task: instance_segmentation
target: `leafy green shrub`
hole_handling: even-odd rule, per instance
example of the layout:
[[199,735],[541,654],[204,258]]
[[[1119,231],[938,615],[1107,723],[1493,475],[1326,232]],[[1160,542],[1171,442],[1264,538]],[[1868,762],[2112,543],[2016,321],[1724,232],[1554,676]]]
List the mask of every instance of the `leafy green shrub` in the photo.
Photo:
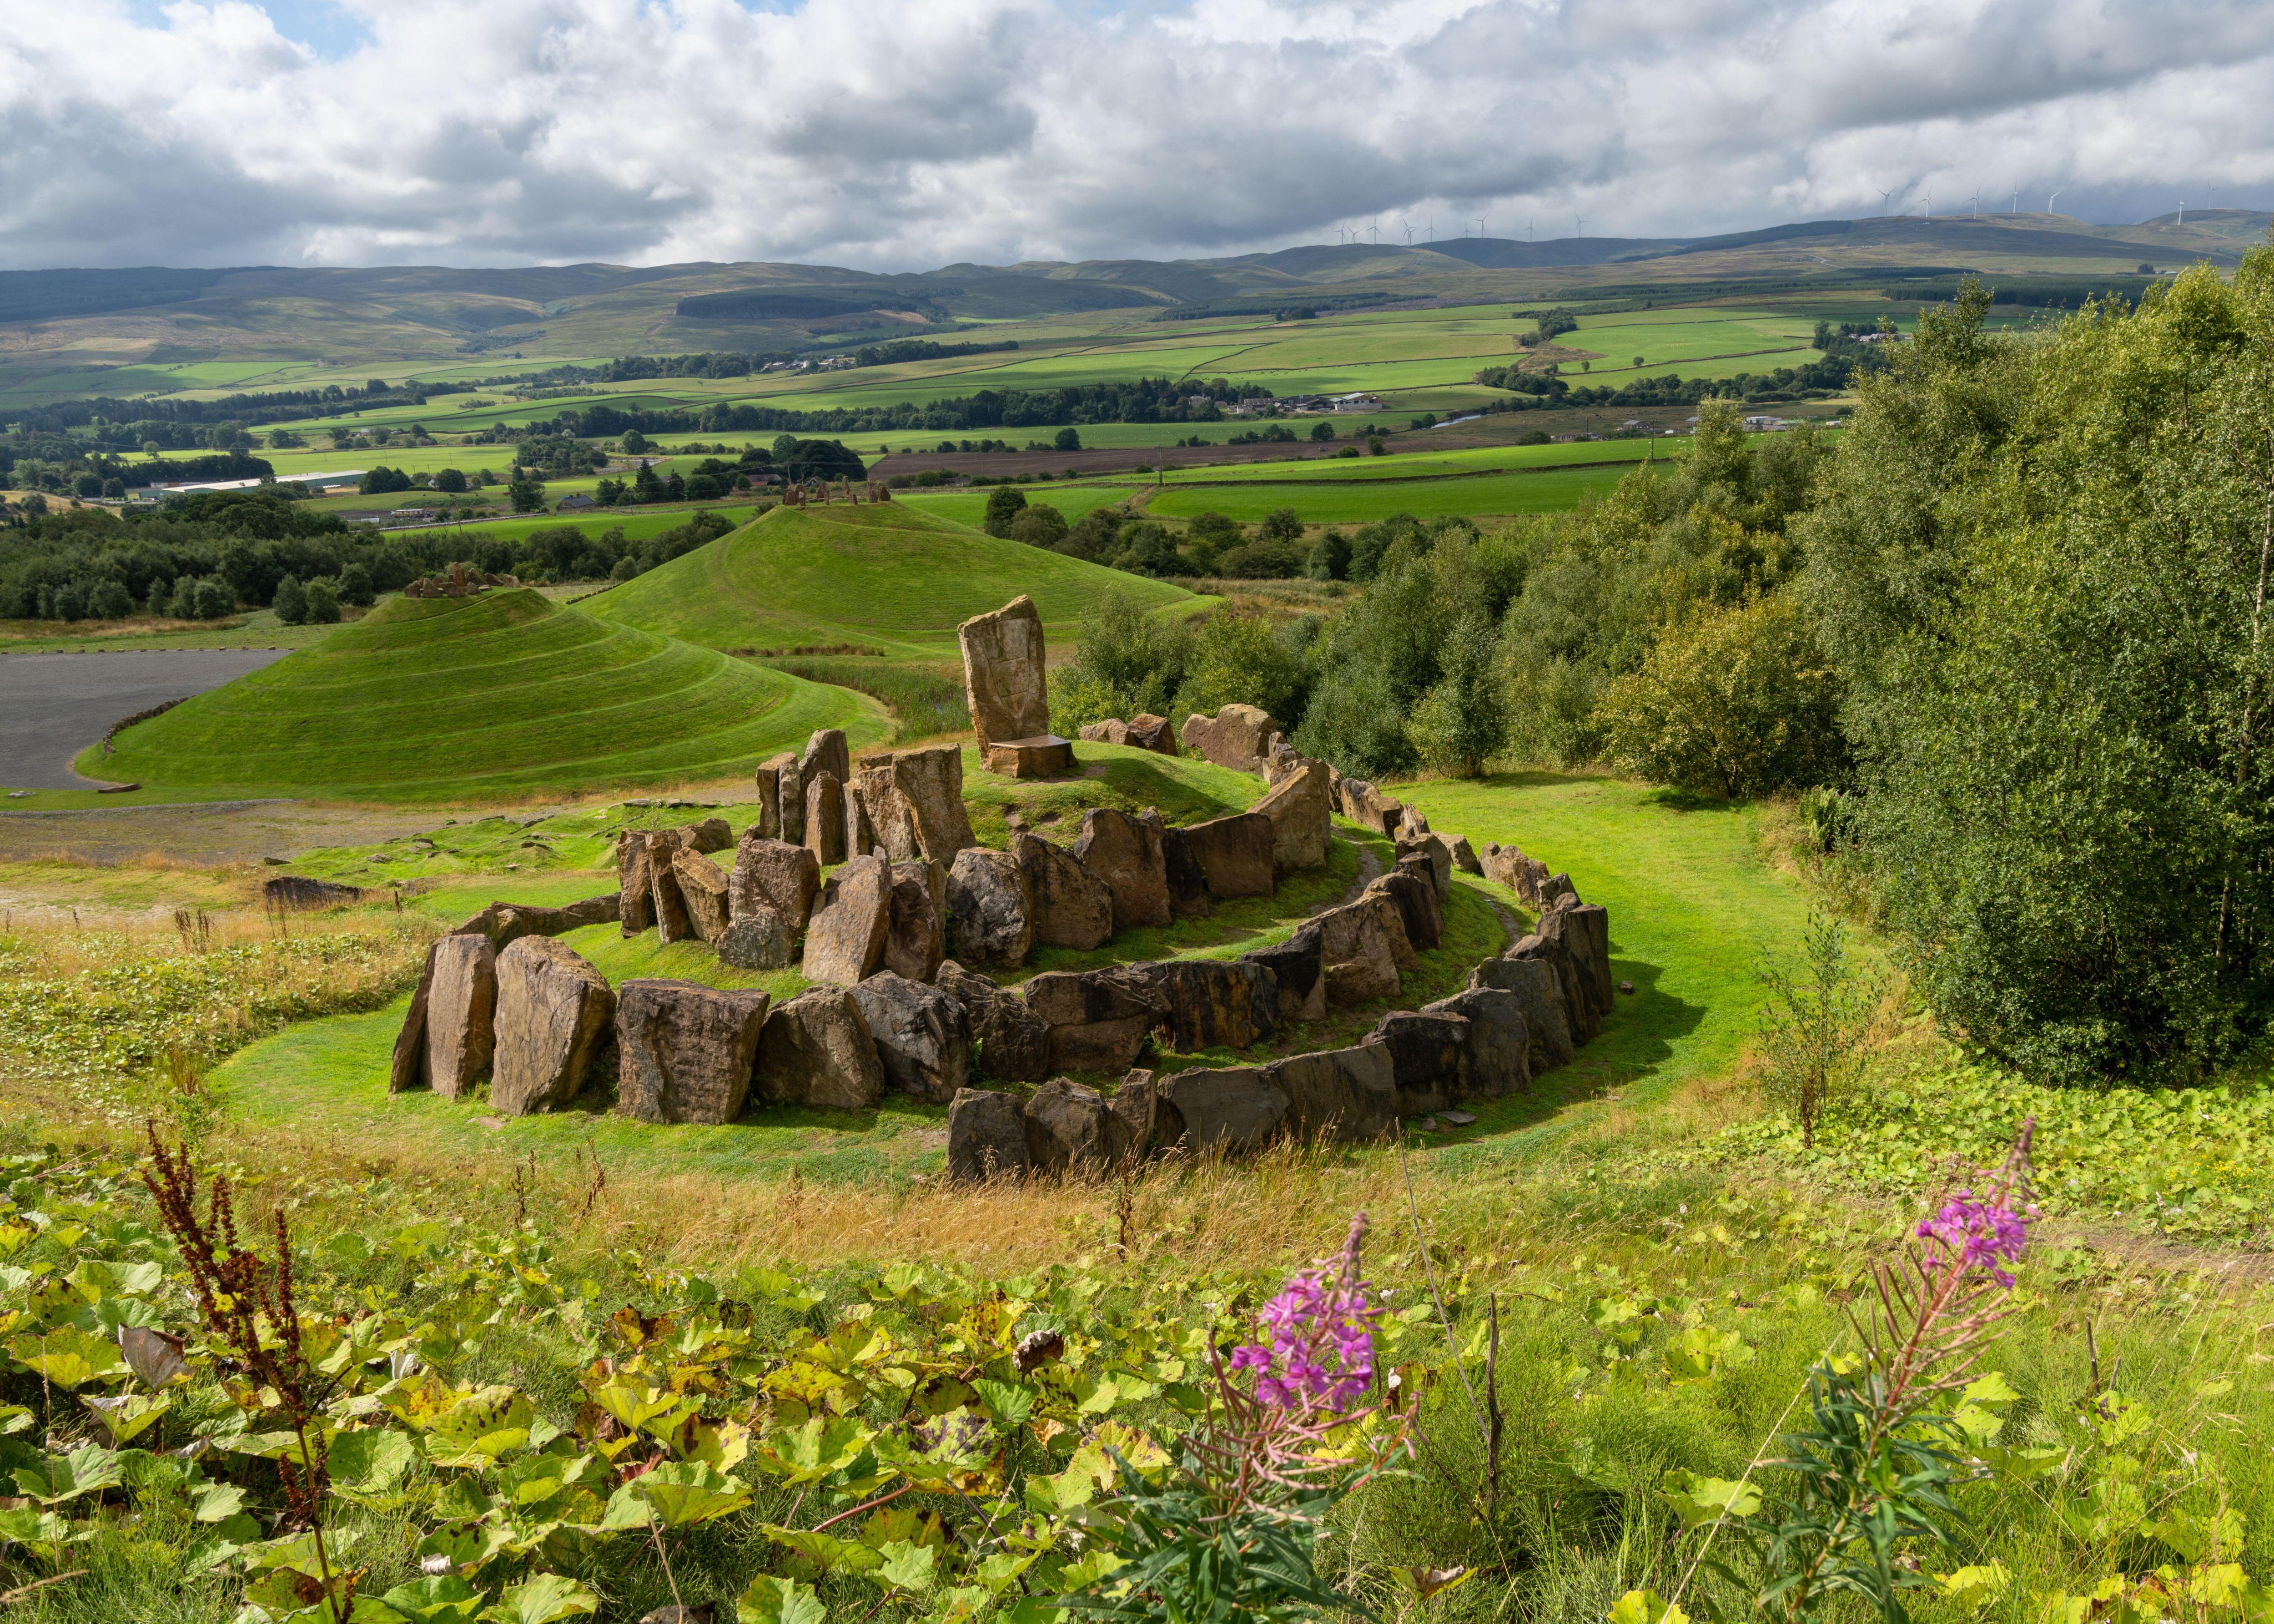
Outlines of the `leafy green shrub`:
[[193,614],[196,619],[212,620],[224,618],[235,613],[237,606],[237,595],[228,585],[216,578],[207,578],[195,583],[193,596]]
[[1193,652],[1193,633],[1186,622],[1151,618],[1131,598],[1115,590],[1102,595],[1083,623],[1075,658],[1050,675],[1052,726],[1061,736],[1074,737],[1083,725],[1110,718],[1126,718],[1142,713],[1171,715]]
[[335,624],[341,620],[340,601],[335,584],[330,579],[320,578],[309,583],[305,590],[306,620],[312,624]]
[[1023,507],[1010,522],[1006,532],[1008,538],[1037,547],[1052,548],[1068,535],[1070,527],[1061,510],[1051,505],[1037,503]]
[[1821,782],[1841,771],[1846,747],[1838,726],[1839,683],[1796,604],[1783,595],[1768,595],[1731,608],[1705,608],[1663,633],[1636,671],[1613,683],[1602,700],[1600,718],[1607,755],[1623,769],[1662,784],[1727,798]]
[[304,588],[296,576],[287,575],[279,581],[272,596],[271,607],[280,621],[287,625],[303,624],[307,620],[307,604]]
[[1497,661],[1498,640],[1493,622],[1480,613],[1470,613],[1455,626],[1440,656],[1441,676],[1415,708],[1406,731],[1425,764],[1456,777],[1475,777],[1502,748],[1507,738],[1507,703]]
[[363,560],[353,560],[343,565],[339,576],[339,597],[343,604],[368,607],[374,602],[376,594],[372,570]]
[[1026,494],[1014,485],[1001,485],[991,491],[988,498],[983,524],[986,533],[999,538],[1008,538],[1012,523],[1027,505]]
[[1225,703],[1247,703],[1267,710],[1285,730],[1300,719],[1306,685],[1304,672],[1289,643],[1264,613],[1230,605],[1203,620],[1193,635],[1187,673],[1175,696],[1173,716],[1215,712]]
[[1886,993],[1885,978],[1859,972],[1854,962],[1845,926],[1836,918],[1811,913],[1800,945],[1803,969],[1797,975],[1781,964],[1770,963],[1759,974],[1768,996],[1761,1021],[1762,1090],[1769,1103],[1800,1126],[1803,1146],[1812,1147],[1820,1115],[1827,1103],[1843,1096],[1858,1078]]
[[134,605],[132,594],[124,583],[115,579],[106,579],[96,583],[87,598],[87,613],[95,619],[114,620],[132,613]]

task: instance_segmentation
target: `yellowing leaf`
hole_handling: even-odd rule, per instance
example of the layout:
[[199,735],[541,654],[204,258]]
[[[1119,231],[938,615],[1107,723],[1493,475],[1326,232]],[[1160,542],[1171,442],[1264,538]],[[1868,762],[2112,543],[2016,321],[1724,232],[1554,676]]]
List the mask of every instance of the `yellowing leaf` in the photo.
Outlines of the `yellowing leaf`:
[[736,1603],[736,1624],[825,1624],[826,1611],[815,1590],[794,1579],[762,1576],[755,1580]]
[[1689,1624],[1689,1616],[1682,1610],[1665,1602],[1653,1590],[1639,1590],[1628,1591],[1613,1605],[1608,1615],[1608,1624]]
[[1975,1612],[1998,1600],[2011,1583],[2011,1574],[2001,1561],[1994,1560],[1986,1565],[1963,1567],[1953,1573],[1934,1575],[1944,1598],[1961,1608]]

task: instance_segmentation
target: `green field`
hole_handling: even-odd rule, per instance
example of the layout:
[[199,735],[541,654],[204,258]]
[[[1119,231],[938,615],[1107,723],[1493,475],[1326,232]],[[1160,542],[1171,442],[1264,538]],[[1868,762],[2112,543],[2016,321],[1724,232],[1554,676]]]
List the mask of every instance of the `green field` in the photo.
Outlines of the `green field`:
[[825,726],[843,726],[862,744],[889,730],[879,707],[849,690],[811,684],[682,643],[555,606],[536,592],[520,589],[464,600],[401,598],[294,656],[193,699],[120,735],[112,757],[82,759],[83,769],[157,786],[398,801],[495,800],[738,776],[756,762]]
[[1103,591],[1119,590],[1149,608],[1191,601],[1182,589],[995,538],[896,500],[891,503],[776,509],[751,524],[583,604],[595,616],[715,649],[862,644],[906,657],[953,657],[958,623],[1024,594],[1033,598],[1054,638],[1069,635]]
[[1306,524],[1370,523],[1393,515],[1486,517],[1562,511],[1608,492],[1633,469],[1631,462],[1568,470],[1410,480],[1306,480],[1171,487],[1147,504],[1147,513],[1186,519],[1213,511],[1243,523],[1254,523],[1281,508],[1292,508]]

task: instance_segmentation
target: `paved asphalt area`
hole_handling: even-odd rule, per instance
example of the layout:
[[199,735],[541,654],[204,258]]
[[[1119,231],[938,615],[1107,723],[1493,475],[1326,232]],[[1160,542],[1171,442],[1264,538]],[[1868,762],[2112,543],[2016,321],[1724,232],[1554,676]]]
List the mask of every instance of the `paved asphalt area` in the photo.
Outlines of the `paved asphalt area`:
[[117,652],[49,653],[0,656],[0,786],[81,790],[94,786],[71,771],[70,761],[83,748],[100,742],[112,723],[162,703],[201,693],[282,658],[289,650],[166,650]]

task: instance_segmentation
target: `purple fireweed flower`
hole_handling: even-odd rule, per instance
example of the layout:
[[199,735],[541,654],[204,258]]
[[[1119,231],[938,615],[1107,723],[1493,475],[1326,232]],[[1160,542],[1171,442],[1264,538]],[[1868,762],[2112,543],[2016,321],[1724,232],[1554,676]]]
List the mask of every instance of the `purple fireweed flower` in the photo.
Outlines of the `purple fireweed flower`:
[[1321,1267],[1297,1274],[1259,1312],[1260,1339],[1232,1350],[1230,1370],[1255,1372],[1254,1394],[1258,1402],[1275,1410],[1348,1411],[1373,1382],[1374,1372],[1373,1323],[1381,1311],[1369,1303],[1367,1284],[1358,1277],[1358,1248],[1364,1227],[1361,1215],[1341,1254]]
[[2027,1226],[2035,1214],[2034,1208],[2019,1210],[2008,1205],[2004,1192],[1992,1192],[1986,1199],[1977,1199],[1969,1190],[1957,1191],[1935,1214],[1918,1222],[1915,1233],[1939,1251],[1944,1267],[1962,1270],[1985,1269],[2000,1286],[2012,1287],[2014,1277],[2002,1266],[2018,1259],[2027,1244]]

